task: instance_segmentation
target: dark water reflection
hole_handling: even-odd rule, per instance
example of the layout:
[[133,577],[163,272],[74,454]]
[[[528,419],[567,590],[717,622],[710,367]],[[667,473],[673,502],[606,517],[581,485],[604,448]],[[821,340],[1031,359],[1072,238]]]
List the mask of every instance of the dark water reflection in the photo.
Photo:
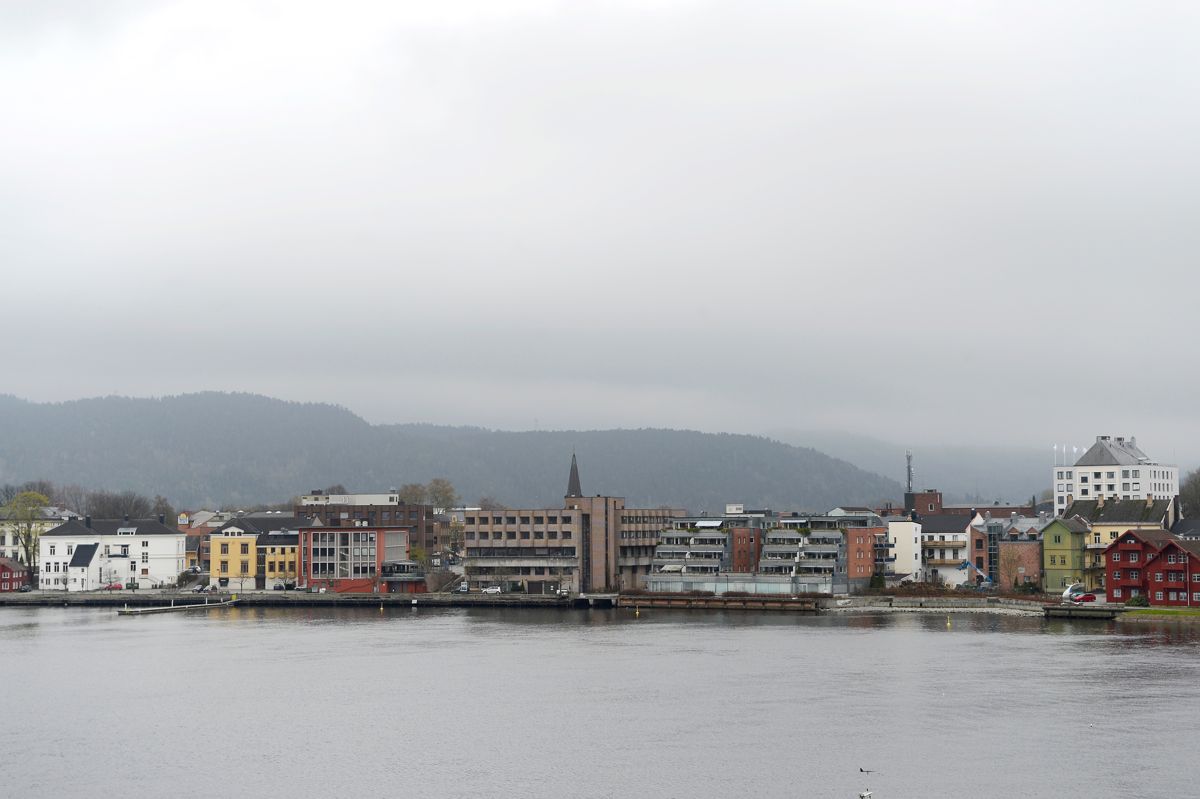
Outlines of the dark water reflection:
[[1200,696],[1200,630],[1168,624],[1134,628],[982,615],[913,615],[804,618],[766,614],[590,611],[236,609],[129,619],[104,611],[17,608],[0,610],[0,670],[8,687],[4,716],[21,722],[0,727],[6,796],[309,796],[400,795],[459,797],[851,797],[869,785],[879,799],[894,797],[1197,796],[1193,753]]

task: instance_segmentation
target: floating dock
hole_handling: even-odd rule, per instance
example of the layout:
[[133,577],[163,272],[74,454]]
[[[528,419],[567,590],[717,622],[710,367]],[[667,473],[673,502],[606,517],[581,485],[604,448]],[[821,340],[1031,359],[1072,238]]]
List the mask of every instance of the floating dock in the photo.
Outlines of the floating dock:
[[137,607],[133,608],[126,606],[117,610],[118,615],[145,615],[149,614],[203,610],[207,610],[231,606],[238,603],[239,599],[230,599],[218,602],[196,602],[176,603],[173,599],[170,605],[160,606]]

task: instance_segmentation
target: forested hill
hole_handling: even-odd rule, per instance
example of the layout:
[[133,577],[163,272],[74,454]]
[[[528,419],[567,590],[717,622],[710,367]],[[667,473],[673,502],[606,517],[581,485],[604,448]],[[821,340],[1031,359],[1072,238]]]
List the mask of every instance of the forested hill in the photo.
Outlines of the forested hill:
[[662,429],[510,432],[426,425],[372,425],[343,408],[325,404],[295,403],[249,394],[199,393],[158,399],[107,397],[43,405],[0,395],[0,484],[43,478],[62,484],[166,495],[178,508],[229,507],[282,501],[315,488],[341,483],[350,491],[377,491],[438,477],[450,478],[466,503],[488,495],[509,506],[554,505],[562,501],[572,450],[578,454],[584,492],[626,496],[628,506],[680,506],[694,511],[720,512],[728,501],[778,509],[825,510],[839,504],[870,504],[902,498],[900,484],[815,451],[753,436]]

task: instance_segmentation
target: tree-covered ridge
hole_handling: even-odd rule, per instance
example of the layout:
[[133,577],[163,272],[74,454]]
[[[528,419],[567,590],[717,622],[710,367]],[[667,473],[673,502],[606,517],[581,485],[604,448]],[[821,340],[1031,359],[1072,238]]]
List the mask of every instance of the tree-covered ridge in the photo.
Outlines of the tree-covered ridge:
[[823,510],[838,504],[868,504],[901,498],[900,484],[812,450],[753,436],[664,429],[514,432],[418,424],[372,425],[343,408],[322,404],[288,402],[256,395],[211,392],[153,399],[111,397],[43,404],[0,396],[0,484],[40,478],[110,490],[165,496],[177,507],[231,507],[277,501],[337,482],[354,491],[376,491],[447,478],[467,503],[487,495],[511,506],[561,503],[572,450],[578,453],[584,492],[623,495],[630,506],[679,506],[695,511],[721,511],[726,501],[779,509]]

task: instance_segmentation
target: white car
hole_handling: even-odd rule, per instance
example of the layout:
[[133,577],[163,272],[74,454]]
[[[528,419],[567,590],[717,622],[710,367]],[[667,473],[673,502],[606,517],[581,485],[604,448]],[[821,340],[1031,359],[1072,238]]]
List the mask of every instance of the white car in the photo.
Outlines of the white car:
[[500,594],[503,592],[499,586],[489,586],[482,589],[482,594]]

